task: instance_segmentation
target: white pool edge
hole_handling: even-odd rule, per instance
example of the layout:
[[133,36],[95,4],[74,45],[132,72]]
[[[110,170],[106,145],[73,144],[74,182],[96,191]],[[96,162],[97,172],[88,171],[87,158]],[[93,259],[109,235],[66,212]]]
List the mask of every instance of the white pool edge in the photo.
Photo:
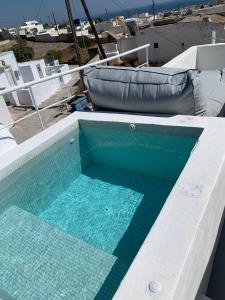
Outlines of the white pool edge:
[[[52,126],[0,157],[0,179],[36,155],[77,126],[79,119],[102,121],[153,124],[175,126],[196,127],[205,128],[195,149],[166,202],[154,225],[145,240],[135,259],[121,283],[113,299],[129,299],[190,300],[194,299],[210,256],[212,252],[223,211],[225,186],[223,180],[225,173],[224,159],[225,155],[225,142],[224,135],[225,119],[182,116],[167,118],[150,117],[133,115],[91,113],[75,113]],[[148,286],[151,281],[159,282],[162,288],[159,294],[150,293]]]

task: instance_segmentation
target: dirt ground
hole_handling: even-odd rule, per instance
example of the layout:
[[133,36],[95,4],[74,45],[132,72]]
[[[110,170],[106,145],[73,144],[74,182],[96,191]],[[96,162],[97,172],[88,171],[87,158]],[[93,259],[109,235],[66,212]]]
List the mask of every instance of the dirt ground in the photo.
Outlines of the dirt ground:
[[[48,51],[51,50],[58,50],[62,51],[62,58],[59,63],[65,63],[72,64],[76,63],[75,54],[75,49],[72,47],[73,43],[65,43],[61,42],[53,43],[49,43],[37,42],[27,41],[27,46],[33,48],[34,50],[34,60],[36,59],[40,59],[45,58]],[[80,51],[83,65],[84,64],[92,58],[89,54],[87,49],[81,49]],[[9,43],[2,45],[0,43],[0,52],[9,51],[16,42],[15,40],[10,40]]]
[[16,41],[14,40],[8,40],[10,41],[6,44],[1,45],[0,43],[0,52],[2,52],[9,51],[14,44],[16,44]]
[[56,43],[52,43],[34,42],[28,41],[27,44],[27,46],[32,47],[34,50],[34,59],[37,59],[44,58],[49,50],[60,50],[62,51],[67,49],[70,48],[71,45],[74,45],[71,43],[61,43],[63,42]]

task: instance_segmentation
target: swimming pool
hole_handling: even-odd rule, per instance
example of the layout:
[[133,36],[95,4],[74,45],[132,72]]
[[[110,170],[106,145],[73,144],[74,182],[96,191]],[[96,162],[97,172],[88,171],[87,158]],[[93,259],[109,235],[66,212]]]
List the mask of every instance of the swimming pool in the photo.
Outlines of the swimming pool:
[[[8,294],[19,299],[45,298],[38,291],[40,273],[36,278],[31,264],[27,271],[31,281],[28,289],[21,280],[15,284],[18,279],[17,273],[27,261],[27,252],[33,252],[32,243],[36,244],[37,251],[35,259],[42,257],[45,241],[45,233],[54,231],[54,236],[67,246],[68,238],[73,245],[70,253],[79,253],[76,265],[76,272],[66,281],[67,289],[56,280],[51,281],[47,275],[45,281],[41,280],[41,289],[48,289],[48,300],[54,295],[55,299],[67,298],[69,294],[71,299],[111,299],[159,214],[168,196],[181,173],[202,131],[197,128],[185,128],[181,127],[79,120],[79,125],[64,136],[17,168],[0,182],[1,199],[0,206],[0,225],[5,234],[1,244],[3,248],[0,254],[0,264],[2,272],[0,283],[3,290]],[[17,237],[23,240],[22,245],[26,244],[26,236],[30,243],[30,249],[20,249],[21,256],[15,254],[15,249],[9,252],[13,260],[8,258],[9,265],[2,263],[3,259],[8,259],[2,254]],[[60,248],[57,244],[51,251],[51,256],[56,262],[60,254]],[[65,261],[61,268],[68,269],[73,257],[69,261]],[[49,273],[58,272],[58,266],[49,267]],[[21,228],[13,220],[13,214],[18,223],[22,222]],[[20,228],[16,237],[11,234]],[[46,240],[53,240],[51,235],[46,236]],[[64,256],[62,251],[60,260],[64,261]],[[89,277],[93,278],[92,283],[88,281]],[[90,269],[90,263],[95,267]],[[102,274],[96,277],[96,272]],[[24,226],[29,229],[23,231]],[[70,292],[73,285],[73,293]],[[33,259],[31,255],[29,262]]]

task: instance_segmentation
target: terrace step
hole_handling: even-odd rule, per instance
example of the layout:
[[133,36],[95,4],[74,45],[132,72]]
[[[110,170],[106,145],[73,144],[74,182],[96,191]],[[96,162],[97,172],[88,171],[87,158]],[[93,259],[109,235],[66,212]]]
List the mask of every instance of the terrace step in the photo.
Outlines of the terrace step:
[[[112,277],[118,277],[115,273],[118,268],[118,262],[116,257],[100,250],[75,237],[65,233],[54,226],[49,224],[35,216],[15,206],[12,206],[0,216],[0,282],[1,290],[12,298],[19,300],[46,299],[50,300],[67,299],[91,299],[95,298],[106,278],[110,272],[109,283]],[[105,291],[100,290],[100,294],[105,296]],[[107,289],[108,284],[104,285]]]

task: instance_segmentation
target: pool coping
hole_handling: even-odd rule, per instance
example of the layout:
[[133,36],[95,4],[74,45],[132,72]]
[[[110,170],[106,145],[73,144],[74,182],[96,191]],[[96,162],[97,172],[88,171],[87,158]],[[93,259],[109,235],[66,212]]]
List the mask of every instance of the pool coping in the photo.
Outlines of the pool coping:
[[[225,191],[223,180],[225,173],[225,141],[224,137],[225,127],[225,119],[219,118],[209,118],[186,116],[176,116],[167,118],[133,115],[77,112],[69,116],[4,154],[0,158],[0,180],[24,163],[29,160],[78,126],[78,120],[85,120],[118,122],[187,127],[204,128],[197,145],[193,150],[190,158],[172,190],[159,215],[115,294],[113,299],[137,299],[146,300],[150,299],[167,300],[194,300],[212,253],[223,212],[225,201],[223,196]],[[148,289],[151,282],[159,284],[153,285],[153,289]]]

